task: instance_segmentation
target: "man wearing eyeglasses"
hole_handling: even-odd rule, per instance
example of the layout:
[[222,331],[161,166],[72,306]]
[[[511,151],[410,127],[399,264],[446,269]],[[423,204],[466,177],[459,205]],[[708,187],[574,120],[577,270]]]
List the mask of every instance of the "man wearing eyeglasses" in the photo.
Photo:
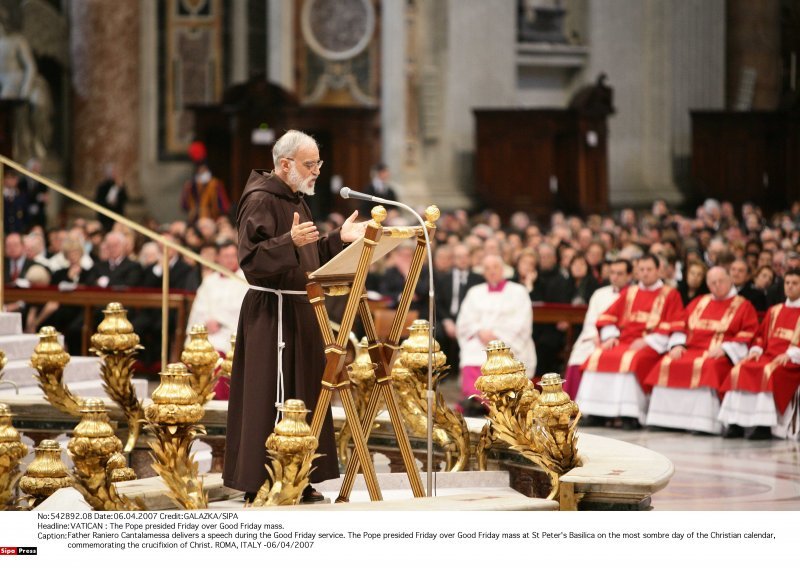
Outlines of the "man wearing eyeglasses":
[[[274,171],[253,170],[241,198],[238,211],[239,262],[250,287],[243,300],[239,318],[230,390],[225,461],[223,477],[226,486],[245,491],[247,500],[252,500],[266,479],[264,443],[277,422],[278,407],[285,399],[302,399],[313,410],[318,399],[325,362],[323,341],[311,306],[305,292],[306,276],[342,250],[342,243],[351,242],[363,235],[366,223],[356,223],[356,211],[340,227],[321,238],[304,198],[314,194],[314,186],[322,166],[317,145],[313,138],[302,132],[290,130],[277,141],[273,148]],[[315,460],[310,482],[315,483],[340,476],[330,410],[324,421],[317,452],[324,455]],[[304,502],[320,501],[324,497],[309,485],[303,495]]]

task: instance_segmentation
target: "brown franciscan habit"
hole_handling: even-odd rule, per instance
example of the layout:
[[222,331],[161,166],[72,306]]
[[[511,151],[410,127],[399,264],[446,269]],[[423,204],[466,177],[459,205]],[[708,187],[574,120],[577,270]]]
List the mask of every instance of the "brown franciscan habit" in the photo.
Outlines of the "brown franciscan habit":
[[[273,429],[276,417],[278,297],[272,293],[250,289],[243,300],[239,319],[231,381],[223,480],[226,486],[249,492],[257,492],[267,477],[265,441]],[[250,284],[274,289],[305,291],[306,273],[313,271],[341,251],[342,244],[338,229],[315,243],[298,248],[294,246],[290,233],[294,213],[298,212],[301,223],[312,220],[310,211],[301,194],[296,193],[277,176],[262,170],[253,170],[238,205],[239,263]],[[283,339],[285,343],[283,354],[284,400],[295,398],[303,400],[309,409],[314,409],[320,391],[325,359],[322,337],[308,297],[304,294],[283,296]],[[318,452],[325,456],[315,459],[310,481],[318,482],[339,476],[332,418],[329,410],[323,425]]]

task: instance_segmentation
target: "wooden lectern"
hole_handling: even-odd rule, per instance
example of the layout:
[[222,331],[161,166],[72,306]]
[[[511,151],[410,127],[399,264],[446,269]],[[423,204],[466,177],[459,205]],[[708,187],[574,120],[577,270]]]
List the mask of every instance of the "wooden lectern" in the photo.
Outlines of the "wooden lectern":
[[[420,274],[425,257],[425,231],[431,240],[440,212],[436,206],[429,206],[425,211],[426,222],[424,227],[381,227],[387,213],[383,206],[376,206],[372,211],[372,220],[368,223],[364,237],[357,240],[321,268],[308,275],[307,293],[314,310],[325,344],[326,364],[322,380],[322,389],[314,411],[311,427],[313,435],[318,438],[334,391],[338,391],[344,408],[347,423],[351,429],[355,450],[348,464],[337,502],[348,502],[360,464],[371,500],[383,500],[367,445],[367,441],[376,417],[381,395],[385,401],[414,496],[423,498],[425,494],[408,438],[394,395],[391,376],[392,363],[399,352],[399,339]],[[416,238],[417,242],[408,276],[387,338],[381,342],[377,336],[373,319],[367,300],[365,282],[370,264],[385,255],[408,238]],[[365,413],[359,421],[348,378],[340,380],[345,361],[346,346],[357,311],[361,319],[368,339],[368,349],[372,362],[376,364],[376,386],[369,399]],[[329,321],[325,300],[326,295],[349,295],[338,333],[335,338]]]

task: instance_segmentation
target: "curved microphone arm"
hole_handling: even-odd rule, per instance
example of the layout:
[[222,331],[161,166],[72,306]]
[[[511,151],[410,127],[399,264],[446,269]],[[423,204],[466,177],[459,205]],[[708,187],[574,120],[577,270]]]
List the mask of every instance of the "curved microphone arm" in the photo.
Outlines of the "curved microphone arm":
[[429,293],[428,298],[429,309],[428,366],[426,398],[427,402],[427,496],[432,496],[433,454],[433,409],[435,402],[435,396],[432,379],[434,334],[435,321],[434,316],[434,282],[431,244],[425,223],[420,215],[412,207],[400,202],[381,198],[376,196],[354,191],[347,187],[341,187],[340,196],[346,199],[354,198],[399,207],[411,213],[419,221],[425,239],[428,262]]

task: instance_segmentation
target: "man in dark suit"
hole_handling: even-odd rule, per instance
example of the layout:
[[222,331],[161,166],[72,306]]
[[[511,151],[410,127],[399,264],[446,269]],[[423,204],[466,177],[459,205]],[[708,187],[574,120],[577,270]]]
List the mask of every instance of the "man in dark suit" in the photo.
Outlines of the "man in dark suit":
[[[96,203],[103,206],[123,216],[128,198],[127,190],[121,175],[115,164],[107,164],[105,168],[105,179],[101,181],[96,190],[95,199]],[[114,220],[104,215],[98,213],[98,219],[102,223],[104,231],[109,232],[113,229]]]
[[[162,328],[161,309],[138,309],[132,320],[135,329],[140,336],[145,349],[140,356],[140,360],[147,364],[152,364],[159,360]],[[199,285],[199,273],[184,261],[175,249],[169,248],[169,284],[170,290],[182,290],[195,292]],[[163,267],[160,258],[155,263],[144,268],[141,287],[162,289],[163,275]],[[170,340],[174,337],[176,318],[175,310],[170,310],[169,316]],[[176,244],[176,238],[168,233],[161,233],[162,237]],[[150,247],[156,243],[149,243]]]
[[754,291],[751,278],[751,274],[750,268],[746,261],[738,259],[731,263],[730,268],[730,274],[733,286],[736,290],[738,295],[742,296],[749,300],[751,300]]
[[469,249],[464,245],[460,244],[453,247],[453,269],[437,275],[436,282],[436,316],[439,324],[436,329],[436,337],[447,357],[448,362],[455,376],[459,367],[459,348],[456,333],[456,320],[462,303],[469,288],[484,282],[484,278],[471,270]]
[[[19,180],[18,187],[21,192],[25,194],[27,199],[29,220],[30,226],[41,226],[44,230],[47,226],[47,220],[46,207],[49,201],[49,194],[47,186],[30,178],[24,176]],[[38,159],[32,158],[27,163],[27,168],[37,174],[41,174],[42,168],[41,163]]]
[[[396,193],[389,184],[389,169],[387,165],[383,163],[379,163],[373,168],[371,182],[363,190],[364,193],[393,201],[397,200]],[[360,207],[359,212],[362,217],[371,218],[371,209],[376,205],[372,202],[366,201]],[[387,211],[393,209],[393,206],[386,206]]]
[[[388,259],[389,265],[379,280],[378,290],[382,295],[390,299],[390,307],[394,310],[397,306],[409,274],[414,252],[414,246],[409,243],[404,243],[392,251]],[[417,312],[417,317],[427,319],[428,310],[429,286],[428,267],[423,265],[409,309]]]
[[25,274],[32,265],[37,264],[32,260],[27,258],[22,237],[19,233],[14,232],[9,234],[5,237],[4,281],[8,284],[12,284],[16,280],[25,278]]
[[[170,290],[184,290],[192,292],[196,291],[199,285],[199,276],[198,272],[185,262],[174,248],[170,248],[168,253],[169,255],[169,284]],[[161,261],[145,269],[140,286],[151,288],[161,288],[163,278]],[[170,233],[163,233],[160,235],[169,241],[177,244],[176,240]]]
[[82,273],[80,281],[84,284],[105,288],[122,287],[135,287],[141,285],[142,275],[142,268],[139,263],[129,259],[126,254],[126,237],[122,233],[112,232],[106,235],[103,245],[107,253],[107,259],[96,262],[91,269]]
[[[552,245],[545,243],[538,247],[539,257],[538,276],[530,295],[533,302],[557,303],[570,303],[571,299],[568,280],[560,273],[557,252]],[[537,370],[540,374],[552,372],[562,372],[562,362],[560,357],[565,345],[568,326],[567,322],[560,322],[556,324],[537,324],[534,320],[533,333],[534,342],[537,354]]]
[[29,224],[28,195],[18,187],[19,183],[19,177],[16,171],[11,168],[6,168],[4,173],[3,182],[4,216],[4,230],[6,234],[27,232],[29,228]]
[[[27,258],[22,237],[19,233],[13,232],[5,237],[4,280],[7,285],[12,285],[18,280],[25,279],[27,273],[30,267],[38,264]],[[6,304],[3,309],[10,312],[22,312],[24,321],[27,309],[24,302],[19,301],[10,304]]]

